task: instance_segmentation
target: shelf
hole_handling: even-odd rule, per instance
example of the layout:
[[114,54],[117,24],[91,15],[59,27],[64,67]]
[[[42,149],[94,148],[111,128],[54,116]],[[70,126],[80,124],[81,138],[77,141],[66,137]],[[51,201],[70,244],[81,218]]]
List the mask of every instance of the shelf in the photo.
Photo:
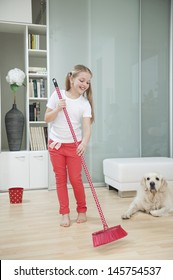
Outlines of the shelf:
[[4,21],[0,21],[0,32],[9,33],[25,33],[26,27],[27,26],[30,33],[37,33],[37,32],[41,35],[46,35],[47,30],[47,26],[45,25],[30,24],[24,23],[20,23]]
[[40,79],[38,78],[47,79],[47,74],[40,74],[28,73],[29,78],[37,78]]
[[29,97],[29,100],[34,101],[34,100],[37,101],[47,101],[47,97],[39,97],[41,98],[37,97]]
[[28,29],[29,33],[39,33],[41,35],[46,35],[47,30],[47,26],[46,25],[32,24],[30,25],[28,25]]
[[5,21],[1,22],[0,20],[0,32],[7,33],[11,33],[24,34],[26,29],[26,24],[22,24],[7,22],[3,22]]
[[[46,26],[33,25],[28,27],[28,44],[29,48],[27,51],[28,60],[27,67],[27,75],[29,83],[28,84],[28,103],[29,113],[28,134],[30,139],[28,144],[31,150],[39,148],[39,146],[34,148],[34,143],[38,140],[41,128],[47,127],[47,123],[44,120],[44,116],[46,108],[47,96],[48,88],[47,81],[48,77],[47,70],[47,49],[46,51],[47,43],[46,39],[47,35],[47,30]],[[44,88],[44,95],[42,92]]]
[[48,124],[44,121],[29,121],[29,124],[35,124],[33,125],[42,124],[43,126],[43,124],[47,125]]
[[35,57],[45,57],[46,59],[47,54],[47,50],[43,50],[33,49],[29,49],[28,52],[29,55]]

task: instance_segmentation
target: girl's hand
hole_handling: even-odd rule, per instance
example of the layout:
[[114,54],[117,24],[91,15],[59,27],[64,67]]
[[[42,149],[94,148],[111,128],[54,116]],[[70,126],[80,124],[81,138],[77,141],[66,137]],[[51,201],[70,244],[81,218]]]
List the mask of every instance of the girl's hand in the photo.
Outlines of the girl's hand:
[[61,111],[62,109],[66,107],[66,100],[64,99],[60,99],[58,102],[56,107],[57,111]]
[[54,121],[60,111],[62,111],[62,109],[66,107],[66,103],[65,99],[62,99],[58,100],[56,107],[53,109],[47,108],[45,114],[44,119],[46,123],[48,123]]
[[86,149],[86,145],[84,143],[80,143],[78,147],[77,148],[77,152],[78,156],[79,156],[83,155]]

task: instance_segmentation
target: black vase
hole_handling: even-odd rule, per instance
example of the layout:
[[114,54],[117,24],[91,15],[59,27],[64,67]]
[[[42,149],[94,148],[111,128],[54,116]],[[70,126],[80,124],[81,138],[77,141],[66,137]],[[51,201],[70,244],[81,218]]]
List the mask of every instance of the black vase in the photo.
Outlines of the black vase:
[[24,116],[22,112],[18,110],[16,104],[13,104],[12,109],[6,113],[5,118],[5,122],[7,137],[9,149],[11,151],[19,151],[21,148],[22,140],[23,136],[24,122]]

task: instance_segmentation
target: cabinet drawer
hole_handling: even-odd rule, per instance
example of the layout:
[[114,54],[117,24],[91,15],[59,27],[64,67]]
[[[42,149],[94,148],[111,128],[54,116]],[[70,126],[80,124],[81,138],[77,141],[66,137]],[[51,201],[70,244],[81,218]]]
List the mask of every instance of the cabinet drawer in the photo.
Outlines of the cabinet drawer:
[[14,186],[20,186],[26,189],[30,188],[29,187],[29,172],[28,174],[29,166],[29,161],[28,157],[27,152],[5,152],[0,154],[1,167],[0,170],[0,190],[6,190],[11,187]]
[[44,188],[48,188],[48,152],[46,151],[39,151],[37,152],[30,152],[30,170],[29,174],[30,180],[30,188],[33,189]]

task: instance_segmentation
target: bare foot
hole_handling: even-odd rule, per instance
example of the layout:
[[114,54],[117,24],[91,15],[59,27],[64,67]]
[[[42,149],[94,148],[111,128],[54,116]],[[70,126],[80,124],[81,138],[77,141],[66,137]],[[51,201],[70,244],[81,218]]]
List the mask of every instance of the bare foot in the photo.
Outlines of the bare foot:
[[66,214],[62,215],[62,220],[61,218],[60,226],[65,227],[69,227],[70,225],[70,219],[69,214]]
[[79,223],[83,223],[87,221],[86,213],[78,213],[78,216],[76,222]]

